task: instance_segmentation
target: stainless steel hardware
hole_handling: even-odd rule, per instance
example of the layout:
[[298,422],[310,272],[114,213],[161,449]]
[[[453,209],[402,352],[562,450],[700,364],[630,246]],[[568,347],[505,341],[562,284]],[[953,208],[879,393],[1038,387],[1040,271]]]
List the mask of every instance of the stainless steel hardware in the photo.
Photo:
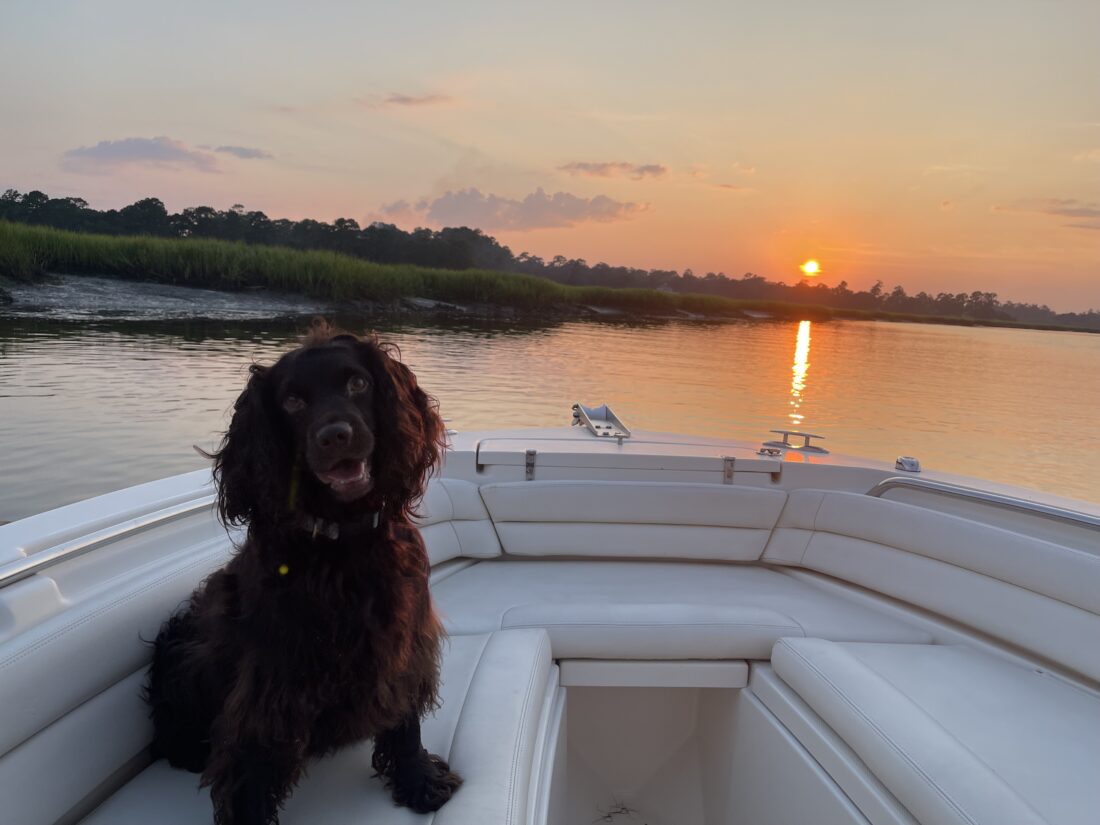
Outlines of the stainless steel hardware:
[[1100,529],[1100,517],[1027,500],[948,483],[908,477],[890,477],[878,483],[868,491],[867,496],[881,497],[890,490],[900,488],[907,488],[941,496],[968,499],[999,508],[1038,516],[1071,524],[1075,526]]
[[74,540],[62,543],[0,566],[0,587],[13,583],[54,565],[80,556],[105,544],[165,523],[177,520],[210,508],[216,497],[211,494],[194,500],[155,511],[100,530]]
[[[793,430],[775,429],[769,431],[783,436],[782,441],[774,440],[764,442],[762,447],[778,449],[785,451],[793,451],[818,454],[828,454],[829,450],[810,443],[812,439],[824,439],[824,436]],[[801,445],[791,444],[790,440],[791,436],[805,439]]]
[[598,437],[615,437],[621,447],[623,439],[631,437],[631,432],[606,404],[596,407],[587,407],[577,402],[572,408],[573,419],[572,424],[585,426],[592,434]]

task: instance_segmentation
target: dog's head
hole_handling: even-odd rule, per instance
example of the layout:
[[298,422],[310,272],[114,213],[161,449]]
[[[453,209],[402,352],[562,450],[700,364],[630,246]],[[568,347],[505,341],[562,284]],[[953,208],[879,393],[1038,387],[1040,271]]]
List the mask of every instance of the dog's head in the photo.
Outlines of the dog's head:
[[396,348],[380,343],[377,338],[338,334],[326,325],[316,326],[303,346],[284,355],[271,367],[252,365],[248,384],[236,402],[230,426],[213,461],[219,496],[219,510],[224,523],[281,524],[302,514],[338,521],[353,518],[355,514],[384,509],[389,516],[410,514],[443,447],[444,431],[435,400],[422,391],[412,371],[398,360]]

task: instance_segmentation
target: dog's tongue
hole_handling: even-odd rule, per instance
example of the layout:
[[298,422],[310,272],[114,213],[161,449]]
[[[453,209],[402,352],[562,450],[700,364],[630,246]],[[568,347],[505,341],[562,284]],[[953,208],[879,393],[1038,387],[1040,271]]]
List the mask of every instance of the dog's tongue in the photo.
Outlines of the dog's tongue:
[[366,479],[367,473],[365,463],[361,461],[345,460],[326,471],[317,473],[318,477],[328,485],[343,485]]

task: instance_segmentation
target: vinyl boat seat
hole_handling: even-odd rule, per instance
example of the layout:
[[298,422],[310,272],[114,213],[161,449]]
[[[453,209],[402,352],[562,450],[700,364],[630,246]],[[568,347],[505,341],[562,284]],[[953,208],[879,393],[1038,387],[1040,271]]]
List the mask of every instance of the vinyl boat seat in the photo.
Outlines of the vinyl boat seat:
[[923,825],[1095,825],[1100,808],[1100,698],[1039,668],[1025,666],[962,646],[838,643],[820,639],[788,638],[776,643],[770,667],[781,683],[754,675],[753,690],[780,717],[784,712],[776,698],[786,685],[857,754],[872,774]]
[[[932,638],[922,630],[814,586],[797,577],[762,566],[760,560],[789,496],[784,490],[730,485],[651,482],[538,481],[482,485],[480,495],[499,541],[477,563],[438,580],[432,587],[436,603],[450,633],[481,633],[510,628],[544,627],[549,633],[555,658],[622,659],[767,659],[776,640],[789,636],[815,636],[840,640],[926,642]],[[468,519],[476,515],[467,504]]]
[[437,608],[451,634],[482,633],[511,628],[544,627],[550,635],[554,658],[623,659],[766,659],[779,638],[809,636],[848,641],[882,641],[922,643],[932,640],[926,632],[875,609],[848,600],[791,575],[755,565],[693,562],[577,559],[552,561],[499,558],[480,562],[444,578],[432,587]]
[[[421,726],[425,747],[445,757],[466,782],[434,818],[422,817],[405,808],[396,808],[380,780],[372,777],[370,741],[315,762],[288,801],[279,821],[285,825],[353,825],[360,823],[387,825],[431,821],[438,825],[466,825],[470,823],[518,823],[528,821],[530,776],[538,767],[537,743],[544,734],[557,680],[546,634],[534,629],[452,637],[442,664],[441,708]],[[151,765],[82,820],[84,825],[209,825],[213,816],[208,791],[198,789],[198,776],[171,768],[162,760]]]

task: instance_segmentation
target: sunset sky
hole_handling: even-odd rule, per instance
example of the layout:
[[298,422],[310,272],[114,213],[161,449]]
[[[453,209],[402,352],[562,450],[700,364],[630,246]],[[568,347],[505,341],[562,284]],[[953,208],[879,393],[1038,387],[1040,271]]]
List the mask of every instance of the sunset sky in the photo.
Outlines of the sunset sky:
[[823,281],[865,287],[877,279],[915,291],[989,291],[1066,310],[1100,307],[1100,7],[1098,0],[900,2],[552,2],[373,3],[71,2],[5,0],[0,14],[0,187],[85,197],[96,208],[119,207],[147,195],[159,196],[172,211],[198,203],[224,208],[238,202],[274,217],[384,220],[404,226],[476,225],[519,251],[636,266],[757,274],[793,283],[807,258],[820,261]]

